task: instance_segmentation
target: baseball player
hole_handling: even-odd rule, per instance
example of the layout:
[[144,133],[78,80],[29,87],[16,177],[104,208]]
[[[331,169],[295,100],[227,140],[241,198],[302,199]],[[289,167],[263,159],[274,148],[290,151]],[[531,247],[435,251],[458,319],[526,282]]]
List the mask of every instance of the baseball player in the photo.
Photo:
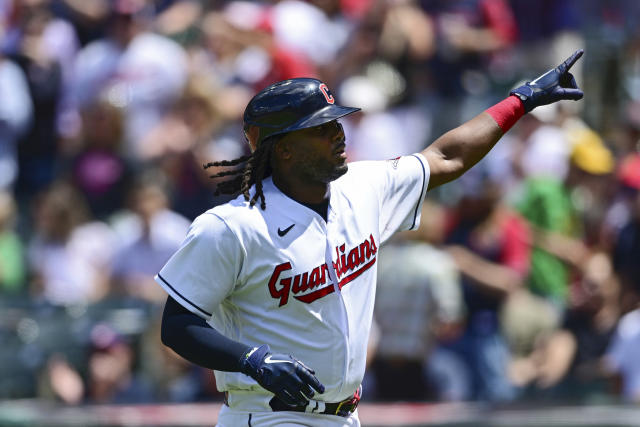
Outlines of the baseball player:
[[568,60],[536,79],[513,90],[508,98],[437,139],[423,152],[386,161],[346,162],[344,130],[337,120],[360,109],[340,106],[327,86],[314,78],[299,78],[276,83],[259,92],[247,105],[244,115],[244,131],[253,154],[237,159],[204,166],[231,166],[246,162],[245,168],[216,175],[237,175],[218,187],[223,192],[240,194],[236,199],[205,212],[194,220],[181,247],[155,277],[169,295],[162,320],[162,341],[187,360],[215,371],[217,386],[227,397],[218,418],[218,426],[360,426],[357,412],[375,296],[378,249],[394,232],[418,227],[422,202],[427,191],[455,179],[480,160],[520,117],[537,106],[565,99],[577,100],[584,96],[568,69],[583,55],[578,50]]

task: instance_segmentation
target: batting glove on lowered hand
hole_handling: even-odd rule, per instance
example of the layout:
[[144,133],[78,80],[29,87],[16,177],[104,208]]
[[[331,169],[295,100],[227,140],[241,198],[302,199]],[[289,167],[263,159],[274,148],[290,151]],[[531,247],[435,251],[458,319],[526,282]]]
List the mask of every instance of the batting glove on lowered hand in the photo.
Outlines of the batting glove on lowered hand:
[[255,380],[264,388],[273,393],[281,400],[291,406],[306,406],[315,393],[312,389],[324,394],[324,387],[315,376],[315,372],[291,356],[282,354],[271,354],[268,344],[250,349],[244,354],[240,361],[241,371]]
[[539,106],[553,103],[562,100],[578,100],[582,98],[584,94],[578,87],[574,77],[569,70],[579,58],[583,55],[584,51],[581,49],[573,53],[568,59],[558,66],[548,71],[534,80],[526,83],[510,92],[510,95],[515,95],[521,100],[527,113]]

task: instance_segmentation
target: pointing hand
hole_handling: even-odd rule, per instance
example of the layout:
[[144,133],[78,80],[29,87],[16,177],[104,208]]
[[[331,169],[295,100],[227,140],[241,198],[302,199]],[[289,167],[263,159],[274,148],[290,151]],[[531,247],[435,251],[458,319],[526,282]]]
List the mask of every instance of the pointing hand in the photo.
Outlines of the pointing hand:
[[519,97],[522,102],[526,112],[529,112],[538,106],[549,104],[562,100],[579,100],[584,96],[583,91],[578,87],[574,77],[569,71],[578,59],[583,55],[584,51],[580,48],[570,56],[566,61],[535,79],[511,91],[510,94]]

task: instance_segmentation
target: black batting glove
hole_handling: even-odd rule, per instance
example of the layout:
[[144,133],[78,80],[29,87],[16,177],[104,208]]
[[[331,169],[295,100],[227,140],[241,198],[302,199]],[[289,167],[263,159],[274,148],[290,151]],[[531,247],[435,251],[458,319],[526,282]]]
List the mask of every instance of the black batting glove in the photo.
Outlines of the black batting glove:
[[578,100],[582,98],[584,94],[578,87],[574,77],[569,70],[579,58],[583,55],[584,51],[581,49],[573,53],[568,59],[558,66],[548,71],[534,80],[526,83],[510,92],[510,95],[516,95],[522,102],[526,112],[529,112],[538,106],[549,104],[562,100]]
[[271,354],[268,344],[250,349],[242,356],[240,362],[241,371],[255,380],[264,388],[273,393],[282,401],[291,406],[306,406],[315,393],[313,389],[323,394],[325,388],[314,375],[315,372],[291,356],[282,354]]

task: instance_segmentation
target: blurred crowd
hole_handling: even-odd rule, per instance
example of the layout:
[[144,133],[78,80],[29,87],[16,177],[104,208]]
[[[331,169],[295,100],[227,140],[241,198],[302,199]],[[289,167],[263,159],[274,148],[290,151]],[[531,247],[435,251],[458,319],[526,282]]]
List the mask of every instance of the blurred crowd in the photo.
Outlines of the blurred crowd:
[[586,401],[600,397],[640,403],[640,123],[640,2],[629,0],[176,0],[0,0],[0,346],[0,398],[40,397],[66,403],[184,402],[219,399],[212,373],[191,365],[160,344],[158,327],[165,294],[152,278],[181,242],[192,219],[206,209],[227,201],[202,165],[212,161],[235,159],[249,152],[242,135],[242,112],[250,97],[267,84],[291,77],[314,76],[326,82],[343,105],[362,107],[362,112],[344,119],[349,160],[387,159],[421,150],[440,135],[504,98],[511,87],[556,65],[576,49],[585,47],[586,55],[572,70],[586,94],[583,101],[540,108],[525,116],[481,163],[460,179],[429,194],[419,231],[399,234],[381,250],[374,330],[371,338],[364,398],[372,400],[400,400],[513,402],[520,400]]

